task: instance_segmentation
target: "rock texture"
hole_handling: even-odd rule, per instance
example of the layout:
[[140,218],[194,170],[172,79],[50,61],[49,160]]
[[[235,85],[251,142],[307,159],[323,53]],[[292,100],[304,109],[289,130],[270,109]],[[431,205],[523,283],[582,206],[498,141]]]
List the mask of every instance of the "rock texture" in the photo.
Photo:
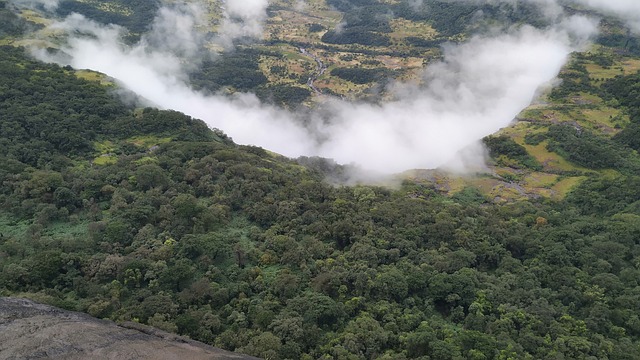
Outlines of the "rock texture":
[[0,298],[0,359],[115,359],[119,360],[134,359],[163,359],[198,360],[202,359],[223,360],[255,360],[256,358],[217,349],[201,343],[138,324],[126,324],[120,326],[110,321],[100,320],[85,314],[67,311],[24,299],[8,298]]

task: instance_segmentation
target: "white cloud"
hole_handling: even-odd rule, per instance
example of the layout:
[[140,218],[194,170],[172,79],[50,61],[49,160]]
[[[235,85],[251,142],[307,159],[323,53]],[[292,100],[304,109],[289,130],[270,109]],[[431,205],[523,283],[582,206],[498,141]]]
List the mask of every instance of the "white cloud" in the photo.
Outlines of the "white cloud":
[[201,52],[203,44],[203,37],[200,32],[194,30],[197,26],[201,26],[206,23],[202,15],[206,13],[196,2],[190,3],[177,4],[170,7],[164,7],[160,8],[153,23],[151,32],[143,37],[146,47],[152,48],[158,51],[169,52],[184,58],[193,58]]
[[227,47],[232,45],[233,40],[244,37],[255,38],[261,38],[264,30],[264,23],[267,18],[266,10],[268,6],[268,0],[226,0],[224,7],[224,18],[219,30],[219,40],[221,44]]
[[[211,126],[222,129],[240,143],[258,145],[288,156],[315,155],[332,158],[342,163],[355,163],[369,169],[389,173],[414,168],[434,168],[448,163],[461,150],[510,123],[515,116],[535,98],[537,90],[555,77],[571,52],[595,32],[595,24],[583,18],[573,17],[549,29],[542,30],[524,26],[507,33],[486,38],[476,37],[461,45],[447,47],[444,51],[444,61],[429,66],[424,72],[425,87],[397,86],[398,100],[382,105],[354,103],[336,100],[328,104],[324,114],[312,113],[302,122],[300,116],[262,103],[253,94],[238,94],[232,97],[205,95],[192,90],[184,82],[181,62],[169,49],[152,48],[152,41],[145,40],[131,48],[121,45],[118,28],[98,25],[75,14],[56,26],[60,28],[79,29],[94,36],[72,36],[65,51],[71,56],[71,65],[77,68],[88,68],[103,72],[117,79],[126,87],[163,108],[175,109],[204,120]],[[181,41],[189,41],[190,37],[180,36]],[[175,18],[164,14],[165,19]]]
[[627,22],[628,26],[636,33],[640,33],[640,1],[636,0],[573,0],[576,2],[589,7],[609,14],[620,18]]
[[474,38],[462,45],[445,49],[445,60],[424,70],[428,85],[424,90],[415,88],[409,94],[405,91],[401,100],[379,106],[373,105],[338,103],[336,123],[324,129],[330,140],[320,147],[320,153],[341,162],[353,161],[368,168],[401,170],[411,168],[436,167],[445,163],[467,145],[508,125],[515,116],[533,100],[539,87],[550,81],[556,76],[572,49],[567,30],[542,31],[527,27],[513,33],[490,38]]

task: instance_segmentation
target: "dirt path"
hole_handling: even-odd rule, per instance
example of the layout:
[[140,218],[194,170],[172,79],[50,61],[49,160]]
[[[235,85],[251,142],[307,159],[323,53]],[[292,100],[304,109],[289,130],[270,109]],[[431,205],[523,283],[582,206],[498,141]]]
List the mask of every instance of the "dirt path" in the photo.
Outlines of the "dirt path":
[[302,54],[313,59],[316,63],[317,67],[315,72],[308,78],[307,82],[307,86],[309,86],[314,92],[318,94],[322,94],[322,91],[315,86],[314,82],[321,76],[326,72],[327,68],[324,64],[321,59],[316,56],[305,49],[306,48],[298,48]]

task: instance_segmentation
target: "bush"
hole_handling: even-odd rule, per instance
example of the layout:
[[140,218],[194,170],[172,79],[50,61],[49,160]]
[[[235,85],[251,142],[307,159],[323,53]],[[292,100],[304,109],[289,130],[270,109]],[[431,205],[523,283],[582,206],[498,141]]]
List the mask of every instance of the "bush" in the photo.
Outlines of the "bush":
[[532,157],[522,145],[518,144],[511,138],[505,135],[501,135],[499,136],[489,136],[484,138],[483,141],[489,151],[491,157],[496,158],[503,156],[516,160],[518,163],[525,167],[536,170],[541,170],[542,166],[537,161],[534,157]]

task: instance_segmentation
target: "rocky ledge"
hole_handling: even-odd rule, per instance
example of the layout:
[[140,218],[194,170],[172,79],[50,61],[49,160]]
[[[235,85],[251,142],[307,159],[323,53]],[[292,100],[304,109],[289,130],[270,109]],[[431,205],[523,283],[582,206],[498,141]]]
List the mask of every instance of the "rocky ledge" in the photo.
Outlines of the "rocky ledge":
[[257,358],[226,351],[149,327],[133,323],[118,325],[110,321],[97,319],[85,314],[74,312],[36,303],[30,300],[13,298],[0,298],[0,359],[163,359],[198,360],[202,359],[217,360],[253,360]]

